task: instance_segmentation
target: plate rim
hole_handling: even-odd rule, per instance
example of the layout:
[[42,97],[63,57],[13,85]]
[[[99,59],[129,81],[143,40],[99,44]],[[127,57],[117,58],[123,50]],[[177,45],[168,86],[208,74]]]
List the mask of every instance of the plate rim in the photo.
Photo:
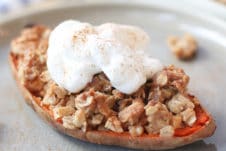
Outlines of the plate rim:
[[[10,14],[6,16],[1,17],[0,24],[0,26],[2,26],[10,23],[16,20],[24,18],[29,17],[51,11],[55,11],[63,9],[72,8],[99,6],[110,5],[114,5],[130,7],[135,6],[140,7],[142,6],[147,8],[148,7],[153,8],[162,9],[175,12],[197,18],[206,21],[211,21],[211,24],[215,24],[215,25],[219,26],[226,31],[226,20],[216,15],[207,12],[200,8],[200,4],[202,4],[205,2],[208,6],[208,8],[204,8],[207,10],[211,6],[217,8],[214,10],[218,10],[222,11],[221,6],[223,6],[213,1],[207,0],[200,0],[200,2],[196,4],[192,2],[196,0],[173,1],[175,2],[174,4],[172,1],[158,0],[159,1],[153,0],[122,0],[124,1],[118,0],[110,1],[102,0],[98,0],[92,1],[94,0],[79,1],[81,2],[75,1],[69,1],[65,4],[64,1],[59,0],[54,3],[53,4],[54,1],[45,5],[39,6],[30,7],[21,12],[17,15]],[[224,10],[223,10],[226,15],[226,9]],[[182,6],[186,6],[185,8]]]

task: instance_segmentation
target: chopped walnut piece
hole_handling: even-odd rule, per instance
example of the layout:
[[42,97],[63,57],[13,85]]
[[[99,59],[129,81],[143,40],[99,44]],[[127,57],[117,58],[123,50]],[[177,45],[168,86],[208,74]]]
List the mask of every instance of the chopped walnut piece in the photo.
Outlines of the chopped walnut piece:
[[[61,107],[65,106],[67,101],[66,98],[64,99],[59,99],[59,102],[55,105],[51,105],[49,106],[54,108],[55,107]],[[74,108],[73,106],[72,108]]]
[[58,100],[54,94],[54,85],[56,85],[52,82],[49,82],[46,86],[46,92],[42,101],[42,104],[47,105],[54,105],[58,103],[59,102],[59,98]]
[[168,78],[168,85],[166,86],[171,86],[177,89],[177,91],[178,91],[182,93],[186,90],[187,85],[189,81],[189,77],[187,76],[183,70],[184,69],[176,68],[175,66],[171,65],[163,69],[166,73]]
[[119,107],[119,111],[123,110],[123,109],[132,104],[133,100],[134,99],[129,98],[128,99],[124,99],[119,101],[118,103]]
[[112,93],[116,100],[117,98],[119,100],[120,99],[124,99],[125,95],[121,92],[118,90],[114,89],[112,92]]
[[55,95],[46,93],[46,94],[43,99],[42,102],[43,105],[53,105],[57,104],[60,100],[55,97]]
[[92,89],[88,90],[90,91],[86,91],[78,95],[75,99],[75,105],[77,109],[83,109],[88,116],[92,116],[93,113],[100,113],[106,117],[108,117],[114,114],[114,112],[111,108],[113,107],[115,101],[113,97],[97,91],[95,91]]
[[55,84],[54,93],[56,94],[57,98],[62,99],[66,96],[67,92],[65,89],[56,85]]
[[75,111],[75,109],[69,106],[58,106],[60,107],[55,107],[53,110],[54,118],[57,119],[61,117],[70,115],[74,113]]
[[169,125],[170,122],[172,118],[172,114],[170,113],[165,105],[159,102],[155,104],[154,105],[150,103],[145,106],[145,113],[147,117],[148,125],[145,127],[147,132],[149,133],[153,133],[154,134],[159,133],[159,130],[165,126]]
[[82,93],[77,96],[76,95],[75,101],[75,105],[77,109],[81,109],[84,110],[86,115],[89,116],[93,114],[95,112],[96,108],[96,101],[94,97],[94,95],[98,92],[94,92],[94,90],[92,89],[88,91],[86,91]]
[[183,93],[186,91],[186,88],[189,81],[189,78],[182,69],[174,67],[175,66],[172,65],[165,67],[163,70],[156,74],[153,78],[153,82],[151,83],[149,92],[148,99],[149,101],[153,101],[165,103],[165,101],[169,100],[172,97],[178,92]]
[[60,87],[53,82],[49,82],[46,86],[46,92],[43,99],[42,104],[49,105],[56,105],[60,100],[61,99],[65,98],[66,93],[67,94],[66,90]]
[[90,123],[90,124],[94,125],[98,125],[101,124],[104,118],[105,117],[101,114],[95,114],[97,115],[93,115],[91,120]]
[[190,108],[187,108],[186,110],[180,113],[182,117],[182,119],[187,125],[191,126],[195,123],[197,118],[196,119],[196,114],[194,110]]
[[174,96],[171,100],[167,102],[167,106],[171,112],[176,113],[176,114],[181,112],[187,109],[188,108],[194,109],[193,108],[195,107],[193,103],[186,97],[181,94],[178,94]]
[[71,129],[75,129],[76,128],[74,124],[73,123],[73,116],[65,116],[62,118],[63,124],[63,126],[66,128]]
[[33,52],[27,52],[24,57],[23,61],[19,62],[18,69],[18,76],[20,80],[21,83],[28,89],[32,92],[40,92],[43,88],[44,84],[41,79],[40,76],[42,69],[45,63],[40,61],[40,57],[37,53]]
[[196,53],[197,49],[197,43],[193,36],[192,36],[189,34],[185,34],[180,40],[179,38],[174,36],[170,36],[168,39],[168,44],[171,50],[177,58],[184,60],[187,60],[193,58]]
[[112,105],[110,101],[108,100],[109,96],[99,92],[98,92],[96,93],[95,94],[95,99],[97,103],[97,107],[98,111],[106,117],[108,117],[113,115],[116,113],[109,107],[112,107]]
[[75,97],[72,95],[71,94],[68,98],[67,103],[66,101],[66,106],[76,107],[75,106]]
[[128,130],[129,128],[129,133],[133,136],[139,136],[143,134],[144,133],[144,129],[143,126],[129,126]]
[[169,99],[176,94],[175,89],[171,88],[162,88],[161,90],[161,94],[164,99]]
[[92,80],[87,86],[85,89],[85,91],[88,90],[92,89],[96,91],[104,92],[108,92],[107,93],[111,91],[112,89],[111,83],[110,82],[105,75],[106,74],[101,73],[99,74],[94,76]]
[[145,92],[144,87],[139,88],[135,93],[132,94],[133,99],[134,98],[138,98],[145,99]]
[[151,88],[148,96],[148,99],[149,101],[162,102],[164,101],[164,98],[163,98],[161,89],[158,87],[153,87],[152,90]]
[[177,128],[181,128],[183,126],[182,123],[182,119],[181,115],[177,114],[178,115],[174,115],[172,118],[172,126],[176,129]]
[[126,123],[124,122],[128,122],[129,125],[133,125],[139,121],[140,117],[144,112],[144,104],[142,100],[141,99],[137,99],[135,100],[134,100],[132,104],[125,108],[121,111],[120,111],[118,115],[121,122]]
[[85,114],[84,110],[80,109],[76,111],[73,116],[73,125],[74,123],[75,127],[80,128],[82,128],[83,131],[86,131],[87,127],[87,123]]
[[116,100],[114,96],[110,95],[108,95],[105,101],[105,102],[108,106],[109,108],[113,108],[117,100]]
[[40,76],[41,81],[45,82],[46,83],[52,80],[51,79],[51,78],[49,74],[48,70],[44,71],[43,71]]
[[160,129],[160,136],[163,137],[172,137],[174,134],[174,128],[172,126],[168,125],[166,126],[164,126],[164,127]]
[[168,82],[168,78],[166,73],[164,72],[159,72],[161,73],[157,74],[156,78],[155,81],[156,79],[156,84],[160,86],[165,86]]
[[105,128],[109,129],[110,130],[118,133],[122,133],[123,131],[121,124],[121,123],[116,116],[112,116],[108,118],[105,124]]
[[84,96],[80,96],[80,95],[76,97],[75,100],[75,104],[76,108],[80,109],[83,108],[90,106],[93,102],[94,104],[94,97],[92,96],[87,96],[85,99]]
[[99,80],[100,79],[102,86],[102,90],[99,91],[103,92],[110,92],[112,89],[111,83],[110,82],[106,76],[106,75],[102,73],[98,75]]

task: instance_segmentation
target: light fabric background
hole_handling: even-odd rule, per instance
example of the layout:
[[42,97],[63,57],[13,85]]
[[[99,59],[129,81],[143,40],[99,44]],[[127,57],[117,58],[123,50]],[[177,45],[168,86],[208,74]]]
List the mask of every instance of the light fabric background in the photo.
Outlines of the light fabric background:
[[0,0],[0,14],[6,14],[16,10],[30,5],[33,4],[43,1],[46,1],[44,0]]

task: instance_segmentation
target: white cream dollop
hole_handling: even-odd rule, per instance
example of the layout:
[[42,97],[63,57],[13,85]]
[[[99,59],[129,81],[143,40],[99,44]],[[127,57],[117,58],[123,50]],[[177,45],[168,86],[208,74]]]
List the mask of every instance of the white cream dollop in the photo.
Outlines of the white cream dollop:
[[131,94],[137,90],[149,79],[157,72],[161,70],[163,67],[159,60],[147,56],[144,52],[149,42],[149,38],[147,34],[139,28],[132,26],[109,23],[104,24],[95,27],[87,23],[82,23],[78,21],[69,20],[61,23],[52,31],[49,40],[49,46],[47,52],[47,67],[51,77],[57,84],[71,92],[78,92],[84,88],[92,79],[95,74],[102,72],[104,72],[109,79],[113,87],[126,94]]

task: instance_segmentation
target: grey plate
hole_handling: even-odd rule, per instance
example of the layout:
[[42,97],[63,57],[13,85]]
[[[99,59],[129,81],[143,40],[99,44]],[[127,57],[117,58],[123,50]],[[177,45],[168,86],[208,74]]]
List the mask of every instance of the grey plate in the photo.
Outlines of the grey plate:
[[[55,131],[40,119],[31,108],[26,105],[12,77],[7,58],[10,48],[9,46],[11,38],[19,34],[22,27],[27,23],[34,22],[43,24],[53,26],[65,19],[71,18],[98,24],[106,22],[112,22],[136,25],[148,32],[151,38],[150,54],[155,57],[160,58],[164,64],[174,64],[185,69],[186,72],[190,75],[191,79],[189,87],[193,94],[197,95],[203,104],[212,114],[216,120],[217,125],[217,129],[214,136],[181,148],[175,150],[196,151],[226,151],[226,100],[226,79],[226,24],[222,21],[207,15],[206,16],[196,10],[181,8],[182,7],[171,7],[151,4],[136,4],[130,3],[126,5],[117,3],[110,6],[109,4],[100,3],[95,5],[82,5],[78,6],[69,4],[54,8],[47,11],[40,11],[12,19],[0,24],[0,27],[5,34],[0,40],[0,127],[0,151],[22,150],[45,151],[60,151],[64,150],[68,151],[77,150],[75,151],[112,150],[117,150],[121,151],[128,150],[124,148],[92,144],[71,138]],[[172,34],[177,35],[182,35],[186,32],[193,34],[197,39],[199,47],[197,56],[193,61],[187,62],[181,62],[174,58],[170,52],[166,44],[166,40],[167,36]]]

